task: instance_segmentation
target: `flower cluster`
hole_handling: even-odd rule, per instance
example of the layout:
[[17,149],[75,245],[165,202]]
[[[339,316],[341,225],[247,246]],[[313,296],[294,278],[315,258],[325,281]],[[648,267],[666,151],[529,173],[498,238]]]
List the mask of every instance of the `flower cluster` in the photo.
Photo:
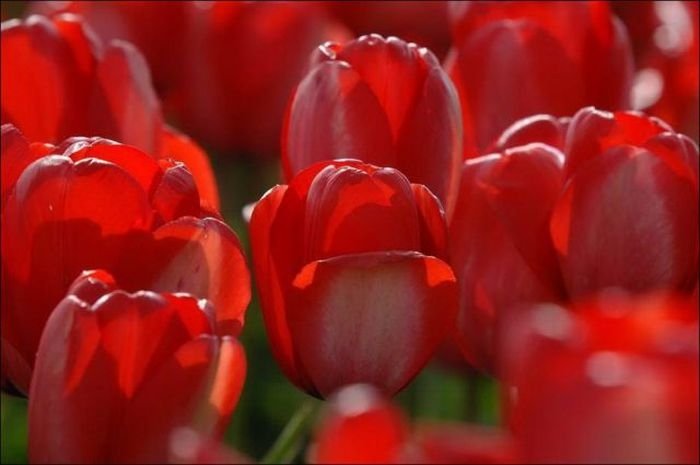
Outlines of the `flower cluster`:
[[[237,441],[232,449],[223,442],[234,410],[264,409],[245,397],[244,382],[275,391],[280,383],[265,378],[267,353],[257,349],[256,326],[263,327],[272,357],[289,383],[310,398],[261,462],[360,463],[507,463],[698,462],[700,430],[698,304],[699,293],[698,2],[65,2],[21,4],[25,12],[3,10],[1,86],[1,385],[4,403],[13,396],[27,401],[27,458],[34,463],[253,463],[259,451]],[[434,369],[449,372],[472,397],[469,415],[423,415],[391,398]],[[486,422],[479,414],[478,383],[488,381],[500,413]],[[442,378],[431,378],[431,402],[448,410]],[[324,404],[306,449],[301,440],[314,405]],[[259,418],[242,428],[262,428]]]

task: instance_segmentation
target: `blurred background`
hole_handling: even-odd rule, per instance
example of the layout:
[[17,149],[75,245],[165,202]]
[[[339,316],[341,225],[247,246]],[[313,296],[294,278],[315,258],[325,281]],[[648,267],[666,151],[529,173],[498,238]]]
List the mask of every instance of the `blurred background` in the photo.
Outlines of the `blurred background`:
[[[283,115],[290,93],[301,78],[314,48],[328,40],[342,41],[366,33],[394,35],[430,48],[441,63],[447,55],[451,42],[448,9],[457,14],[461,6],[442,2],[216,2],[122,2],[1,2],[3,21],[24,17],[32,13],[51,14],[69,12],[82,15],[102,40],[123,39],[131,41],[142,51],[151,68],[152,80],[168,122],[200,143],[210,156],[220,191],[222,215],[239,236],[250,258],[249,236],[241,211],[281,180],[279,146]],[[611,7],[627,27],[633,47],[636,77],[631,99],[633,108],[649,110],[698,141],[697,1],[675,8],[661,5],[681,2],[613,2]],[[248,372],[243,393],[226,434],[225,443],[256,460],[264,456],[291,417],[306,402],[319,403],[293,386],[281,373],[269,349],[257,296],[254,292],[241,338],[247,354]],[[494,380],[474,372],[456,358],[444,353],[440,361],[432,362],[396,399],[413,419],[456,420],[492,425],[500,423],[499,390]],[[26,463],[27,400],[2,394],[0,406],[0,461],[4,463]]]

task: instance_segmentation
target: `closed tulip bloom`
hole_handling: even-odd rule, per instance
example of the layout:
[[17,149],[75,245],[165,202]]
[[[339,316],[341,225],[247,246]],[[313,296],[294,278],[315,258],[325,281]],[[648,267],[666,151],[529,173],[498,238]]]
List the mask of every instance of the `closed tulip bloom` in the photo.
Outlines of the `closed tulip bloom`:
[[29,460],[34,463],[162,463],[169,459],[170,439],[173,429],[197,425],[207,436],[220,437],[237,402],[245,379],[246,364],[243,348],[234,337],[219,335],[211,303],[186,294],[157,293],[150,291],[126,292],[104,271],[85,272],[78,278],[48,320],[39,345],[29,404]]
[[310,393],[324,397],[344,385],[362,382],[372,384],[391,396],[402,388],[420,371],[452,326],[456,310],[455,279],[446,261],[446,233],[442,210],[438,201],[424,186],[411,183],[394,168],[381,168],[351,160],[317,163],[303,171],[289,183],[272,188],[255,206],[250,225],[254,264],[268,335],[273,352],[286,375],[298,386]]
[[592,105],[609,110],[629,108],[629,95],[632,79],[632,54],[624,27],[611,13],[609,7],[602,2],[455,2],[449,6],[453,31],[454,46],[444,65],[459,92],[464,123],[464,159],[481,155],[509,125],[522,118],[539,113],[548,113],[558,117],[571,115],[581,107]]
[[236,335],[243,324],[245,309],[250,298],[249,274],[236,234],[213,214],[200,206],[200,197],[192,176],[184,165],[178,162],[154,159],[138,149],[99,138],[70,138],[57,147],[47,144],[30,144],[11,124],[2,127],[2,241],[3,293],[2,304],[3,384],[8,382],[26,394],[40,335],[50,313],[65,294],[72,281],[85,269],[108,269],[126,291],[149,289],[159,292],[187,292],[210,301],[215,305],[219,327]]
[[2,58],[1,115],[2,123],[12,123],[31,140],[57,144],[69,137],[80,135],[105,137],[138,147],[156,158],[173,158],[187,164],[192,170],[203,198],[214,208],[218,208],[218,192],[214,176],[205,153],[190,139],[165,125],[159,102],[152,87],[148,67],[141,54],[130,44],[118,41],[102,43],[80,18],[70,14],[60,14],[51,19],[38,15],[31,15],[28,19],[3,22],[1,36]]
[[532,463],[698,463],[699,374],[698,369],[698,320],[697,299],[659,295],[630,297],[618,294],[604,294],[574,305],[568,310],[552,305],[533,309],[529,319],[529,349],[523,355],[523,346],[508,353],[521,360],[515,379],[517,394],[514,398],[513,423],[524,462]]
[[390,166],[399,169],[413,182],[426,185],[450,211],[458,179],[458,168],[461,155],[461,125],[459,103],[452,84],[433,54],[428,50],[392,37],[386,39],[375,34],[364,36],[345,44],[329,43],[320,47],[313,56],[310,68],[291,98],[282,135],[282,153],[285,178],[289,180],[303,169],[318,161],[350,157],[381,166]]
[[605,289],[616,287],[639,293],[665,289],[689,294],[698,284],[698,148],[689,138],[674,132],[660,120],[631,112],[609,113],[587,108],[580,111],[569,121],[544,115],[528,118],[507,129],[496,145],[501,151],[465,161],[457,204],[449,225],[452,264],[460,285],[459,340],[468,360],[477,367],[498,373],[496,363],[500,320],[511,318],[509,309],[535,302],[557,302],[578,299]]

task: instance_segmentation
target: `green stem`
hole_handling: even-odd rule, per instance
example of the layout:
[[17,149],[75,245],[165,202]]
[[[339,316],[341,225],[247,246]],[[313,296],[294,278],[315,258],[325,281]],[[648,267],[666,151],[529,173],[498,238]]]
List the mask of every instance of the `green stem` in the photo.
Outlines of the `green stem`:
[[260,463],[271,464],[284,464],[291,463],[299,452],[304,438],[310,429],[312,422],[318,404],[316,401],[310,400],[303,403],[291,418],[280,434],[275,442],[262,459]]

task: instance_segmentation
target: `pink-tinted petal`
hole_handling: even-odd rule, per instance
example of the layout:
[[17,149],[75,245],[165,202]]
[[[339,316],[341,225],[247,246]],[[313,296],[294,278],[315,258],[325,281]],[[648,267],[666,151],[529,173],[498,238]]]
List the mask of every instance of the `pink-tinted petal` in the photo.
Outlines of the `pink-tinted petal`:
[[649,139],[665,131],[673,131],[663,122],[655,118],[651,118],[641,114],[632,112],[610,112],[597,110],[591,106],[577,112],[571,120],[566,138],[565,147],[566,158],[565,171],[567,178],[571,176],[583,165],[588,161],[593,159],[612,147],[625,144],[641,146]]
[[627,146],[621,146],[609,150],[580,168],[567,185],[554,211],[551,223],[551,232],[560,260],[565,283],[571,296],[576,297],[610,286],[619,286],[632,291],[647,291],[664,288],[690,291],[697,281],[698,239],[698,197],[697,184],[681,176],[661,158],[646,150]]
[[[396,166],[413,182],[427,186],[442,202],[447,213],[453,209],[459,181],[459,169],[462,158],[462,123],[458,95],[449,78],[440,67],[434,66],[428,72],[418,92],[418,96],[414,105],[408,112],[403,122],[396,144],[397,162]],[[431,63],[432,56],[425,60]],[[423,52],[421,56],[429,56]]]
[[343,61],[330,61],[319,65],[301,81],[291,101],[282,135],[282,154],[285,177],[289,180],[306,167],[319,161],[340,158],[356,158],[382,166],[393,165],[396,159],[395,149],[388,120],[376,96],[356,71]]
[[544,143],[560,150],[564,150],[564,141],[568,124],[569,118],[559,118],[549,115],[537,115],[524,118],[514,123],[505,130],[496,142],[494,146],[494,151],[502,151],[506,149],[537,142]]
[[[557,300],[561,294],[557,265],[548,232],[549,216],[557,197],[561,179],[560,163],[554,150],[544,145],[533,144],[506,152],[504,156],[492,155],[467,161],[464,166],[457,207],[449,225],[450,239],[450,259],[460,286],[460,310],[457,327],[458,340],[470,362],[479,368],[492,371],[497,369],[494,358],[497,345],[497,322],[503,312],[512,306],[527,302]],[[534,190],[531,182],[535,178],[540,180]]]
[[391,396],[407,384],[428,361],[453,324],[456,307],[456,288],[453,274],[449,266],[440,260],[411,252],[379,252],[364,254],[343,256],[311,263],[300,271],[288,295],[287,317],[294,347],[317,392],[324,397],[343,385],[358,383],[370,383]]

